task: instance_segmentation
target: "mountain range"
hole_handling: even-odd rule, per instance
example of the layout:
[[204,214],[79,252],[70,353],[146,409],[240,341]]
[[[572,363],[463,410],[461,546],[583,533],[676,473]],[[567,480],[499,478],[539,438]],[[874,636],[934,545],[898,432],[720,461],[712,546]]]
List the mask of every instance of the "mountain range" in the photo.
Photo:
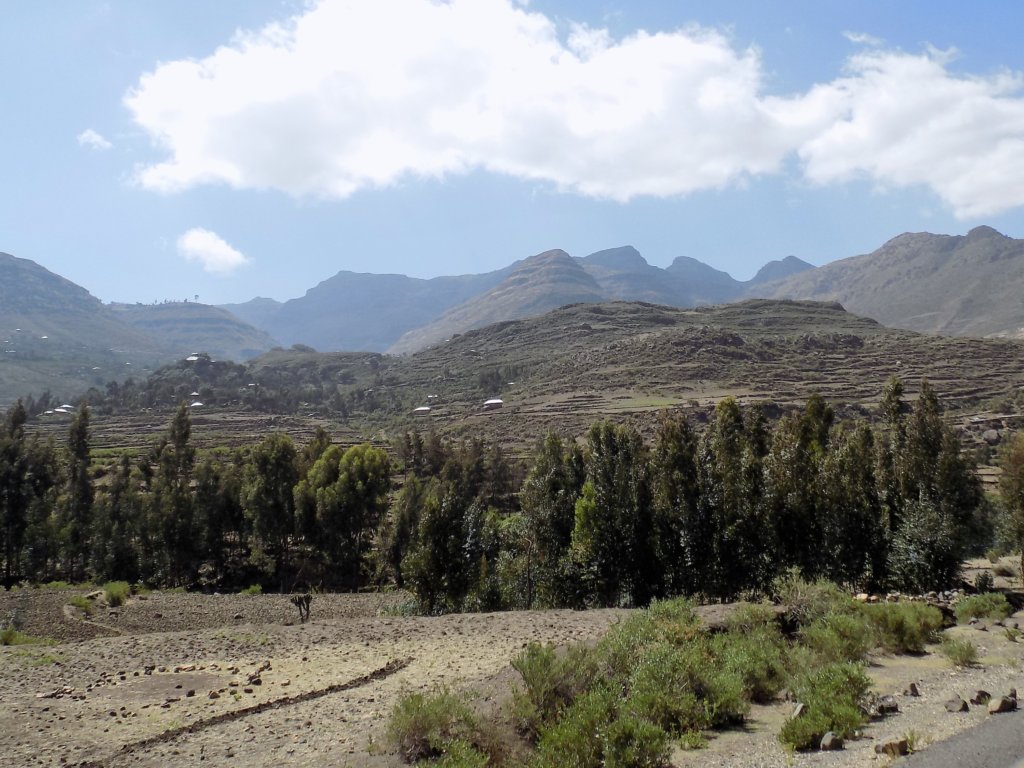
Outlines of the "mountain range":
[[840,302],[846,309],[896,328],[953,335],[1024,337],[1024,240],[1013,239],[983,225],[961,236],[909,233],[894,238],[875,251],[817,267],[792,256],[765,265],[751,281],[740,281],[693,258],[680,256],[665,269],[649,264],[635,248],[625,245],[574,258],[562,250],[545,251],[489,273],[420,279],[399,275],[340,272],[307,291],[305,295],[285,302],[264,298],[216,307],[189,302],[105,305],[86,290],[28,260],[0,253],[0,405],[26,393],[48,390],[69,394],[147,371],[159,363],[203,350],[218,359],[247,360],[276,346],[302,344],[323,351],[369,351],[408,354],[486,325],[534,316],[565,305],[620,300],[687,308],[754,298],[784,298]]

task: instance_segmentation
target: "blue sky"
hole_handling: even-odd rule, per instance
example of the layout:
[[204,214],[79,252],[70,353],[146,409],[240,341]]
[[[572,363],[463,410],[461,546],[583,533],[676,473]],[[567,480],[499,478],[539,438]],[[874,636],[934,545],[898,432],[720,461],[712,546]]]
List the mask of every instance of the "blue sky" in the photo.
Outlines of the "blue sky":
[[111,302],[199,298],[210,303],[293,298],[341,269],[429,276],[487,271],[552,247],[580,254],[631,243],[654,265],[690,255],[745,280],[764,262],[792,254],[817,264],[868,251],[905,230],[960,234],[982,223],[1015,237],[1024,237],[1024,58],[1018,41],[1024,6],[1011,1],[976,4],[938,0],[743,2],[516,0],[173,0],[0,0],[0,250],[34,260]]

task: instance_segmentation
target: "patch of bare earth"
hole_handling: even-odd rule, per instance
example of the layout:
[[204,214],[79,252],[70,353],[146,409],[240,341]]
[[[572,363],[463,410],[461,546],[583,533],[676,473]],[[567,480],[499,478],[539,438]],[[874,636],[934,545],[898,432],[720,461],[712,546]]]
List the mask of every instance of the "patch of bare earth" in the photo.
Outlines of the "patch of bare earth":
[[[545,611],[417,617],[380,616],[378,612],[390,603],[375,595],[322,595],[315,598],[311,623],[286,625],[297,617],[283,596],[157,595],[132,600],[117,616],[101,616],[121,633],[51,646],[0,647],[0,754],[9,766],[57,765],[158,766],[182,764],[268,766],[400,766],[385,744],[387,713],[403,693],[446,684],[471,691],[496,707],[516,677],[508,662],[529,641],[563,644],[597,639],[627,611]],[[744,727],[710,735],[707,749],[673,752],[675,766],[845,766],[885,764],[873,751],[879,739],[910,734],[919,746],[938,741],[990,717],[983,706],[962,714],[948,714],[943,705],[954,694],[968,699],[980,688],[1002,696],[1011,686],[1024,691],[1024,643],[1013,642],[1003,628],[988,624],[985,632],[965,626],[952,630],[979,645],[983,667],[957,670],[934,648],[921,657],[876,656],[869,670],[879,693],[896,695],[901,712],[871,724],[840,753],[788,754],[776,737],[793,705],[785,703],[753,707]],[[28,595],[56,614],[54,627],[64,626],[59,600],[41,592]],[[701,608],[705,622],[720,622],[728,607]],[[903,695],[910,681],[917,683],[921,696]]]

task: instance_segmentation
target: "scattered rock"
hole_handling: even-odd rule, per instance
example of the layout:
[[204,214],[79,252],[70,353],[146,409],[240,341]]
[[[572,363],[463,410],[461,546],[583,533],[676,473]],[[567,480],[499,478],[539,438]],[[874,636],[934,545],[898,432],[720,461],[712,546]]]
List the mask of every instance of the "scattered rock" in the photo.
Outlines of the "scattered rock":
[[905,696],[917,697],[921,696],[919,688],[916,682],[911,682],[904,691]]
[[820,750],[827,751],[839,750],[843,748],[844,744],[843,738],[831,731],[828,731],[822,738],[820,744]]
[[243,615],[240,613],[236,613],[233,617],[234,621],[239,621],[243,619]]
[[991,699],[992,697],[990,693],[984,690],[978,690],[975,696],[970,699],[970,703],[979,706],[987,704]]
[[958,696],[955,696],[944,703],[945,708],[947,712],[956,713],[969,711],[969,707],[968,703]]
[[791,718],[796,719],[802,716],[806,711],[806,705],[803,703],[797,703],[793,710],[791,714]]
[[988,710],[989,714],[993,714],[1011,712],[1017,710],[1017,700],[1008,696],[1002,696],[997,699],[995,698],[991,699],[988,704]]
[[220,698],[220,694],[219,692],[215,690],[211,690],[208,694],[208,698],[211,699],[218,699]]
[[990,429],[982,432],[982,438],[988,445],[997,445],[1000,443],[1001,439],[1000,433],[994,429]]
[[909,744],[907,738],[891,738],[882,741],[874,746],[876,754],[884,754],[891,757],[897,757],[909,754]]
[[879,713],[883,715],[898,713],[899,711],[899,707],[898,703],[894,697],[890,695],[886,695],[879,698],[877,702],[877,708]]

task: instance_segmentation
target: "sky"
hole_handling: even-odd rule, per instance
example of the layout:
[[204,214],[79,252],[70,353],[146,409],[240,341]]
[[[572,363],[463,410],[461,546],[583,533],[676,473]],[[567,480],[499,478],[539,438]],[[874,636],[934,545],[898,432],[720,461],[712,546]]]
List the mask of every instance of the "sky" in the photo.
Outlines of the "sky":
[[962,234],[981,224],[1024,238],[1024,5],[1013,0],[968,4],[959,0],[747,1],[598,0],[0,0],[0,251],[36,261],[107,301],[199,300],[208,304],[294,298],[340,270],[402,273],[418,277],[486,272],[547,249],[561,248],[576,256],[630,243],[658,267],[687,255],[747,280],[767,261],[793,254],[816,265],[871,251],[904,231]]

